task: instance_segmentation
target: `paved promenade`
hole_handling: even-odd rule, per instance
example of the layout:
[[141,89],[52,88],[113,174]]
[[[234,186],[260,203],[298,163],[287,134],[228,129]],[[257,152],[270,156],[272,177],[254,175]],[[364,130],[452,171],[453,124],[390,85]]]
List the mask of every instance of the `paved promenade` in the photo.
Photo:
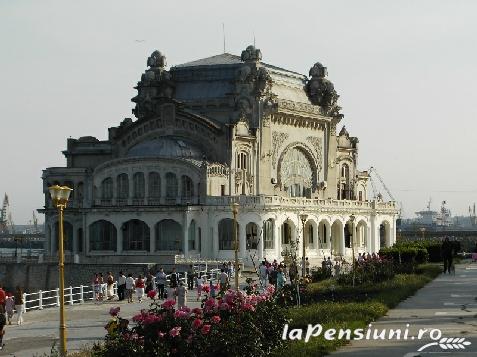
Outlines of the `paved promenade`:
[[356,341],[332,354],[333,357],[374,357],[383,356],[387,357],[448,356],[477,356],[477,303],[476,299],[477,293],[477,264],[457,264],[455,276],[442,274],[432,282],[419,291],[416,295],[404,301],[394,309],[389,311],[388,315],[373,323],[373,328],[384,329],[397,328],[406,329],[406,324],[410,324],[408,337],[417,336],[419,328],[430,329],[436,328],[442,330],[442,337],[458,337],[465,338],[472,343],[464,349],[454,348],[445,350],[437,346],[432,346],[418,353],[416,351],[427,343],[434,342],[428,337],[421,340],[413,339],[394,341],[368,341],[364,340]]
[[[125,301],[107,301],[100,303],[89,302],[84,304],[66,307],[66,313],[68,334],[67,339],[69,351],[78,350],[82,347],[103,339],[107,331],[103,328],[111,318],[108,311],[112,307],[121,306],[120,316],[129,319],[143,308],[147,308],[152,300],[145,298],[142,303],[133,303],[129,304]],[[39,311],[30,311],[24,314],[25,321],[23,325],[7,325],[4,341],[6,345],[0,355],[5,356],[29,357],[49,353],[53,344],[57,341],[59,312],[59,308],[52,308]],[[196,290],[189,294],[187,306],[192,307],[200,307],[200,303],[196,301]]]

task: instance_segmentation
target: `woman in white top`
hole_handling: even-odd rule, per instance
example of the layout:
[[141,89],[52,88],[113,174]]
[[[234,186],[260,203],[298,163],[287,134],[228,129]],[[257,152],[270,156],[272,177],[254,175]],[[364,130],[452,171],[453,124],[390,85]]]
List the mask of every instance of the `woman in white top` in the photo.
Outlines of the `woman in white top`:
[[135,286],[135,281],[131,274],[128,274],[128,276],[126,279],[126,294],[128,302],[128,303],[132,303],[133,301],[133,294]]

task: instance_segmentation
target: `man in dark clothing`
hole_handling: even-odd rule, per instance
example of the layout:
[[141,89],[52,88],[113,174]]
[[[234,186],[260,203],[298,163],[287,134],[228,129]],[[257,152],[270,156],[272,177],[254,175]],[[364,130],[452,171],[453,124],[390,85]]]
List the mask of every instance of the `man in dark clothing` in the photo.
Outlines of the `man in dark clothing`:
[[452,264],[453,258],[453,248],[451,242],[450,242],[448,237],[446,237],[441,247],[441,252],[444,262],[444,273],[446,273],[446,270],[450,275],[451,271]]
[[193,290],[194,286],[194,281],[195,275],[192,264],[191,266],[190,264],[188,271],[187,272],[187,281],[188,289],[189,291]]
[[178,287],[178,276],[176,272],[176,268],[174,267],[170,276],[170,288],[174,288],[174,289]]

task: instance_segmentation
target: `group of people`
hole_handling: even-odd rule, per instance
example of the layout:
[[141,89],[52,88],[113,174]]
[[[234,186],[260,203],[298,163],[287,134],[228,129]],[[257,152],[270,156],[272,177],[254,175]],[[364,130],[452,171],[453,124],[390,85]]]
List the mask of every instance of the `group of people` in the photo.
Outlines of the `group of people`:
[[298,276],[298,267],[293,261],[288,267],[282,262],[278,263],[277,260],[270,262],[265,258],[261,263],[259,270],[259,276],[260,282],[262,287],[266,287],[269,283],[279,289],[285,285],[288,277],[293,283]]
[[5,326],[7,323],[11,326],[13,318],[15,312],[17,315],[17,325],[23,324],[23,318],[24,304],[23,291],[18,285],[16,288],[14,294],[5,291],[0,284],[0,350],[4,348],[3,339],[5,332]]

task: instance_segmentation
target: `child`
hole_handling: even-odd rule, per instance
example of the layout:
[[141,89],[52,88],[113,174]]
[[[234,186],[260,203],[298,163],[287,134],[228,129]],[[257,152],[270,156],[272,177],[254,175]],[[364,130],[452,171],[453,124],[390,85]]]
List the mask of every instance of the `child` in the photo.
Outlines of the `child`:
[[177,289],[177,293],[178,307],[181,308],[185,306],[186,305],[187,293],[187,289],[184,285],[182,281],[181,283],[180,281],[179,286]]
[[143,275],[139,275],[138,279],[136,279],[135,288],[136,286],[136,294],[139,302],[142,302],[142,299],[144,294],[145,282],[142,276]]
[[128,274],[128,276],[126,279],[126,288],[128,303],[132,303],[133,301],[133,294],[135,283],[135,281],[131,274]]
[[15,303],[11,294],[9,293],[8,292],[7,297],[5,303],[5,308],[7,315],[8,320],[8,324],[11,325],[11,321],[13,316]]

